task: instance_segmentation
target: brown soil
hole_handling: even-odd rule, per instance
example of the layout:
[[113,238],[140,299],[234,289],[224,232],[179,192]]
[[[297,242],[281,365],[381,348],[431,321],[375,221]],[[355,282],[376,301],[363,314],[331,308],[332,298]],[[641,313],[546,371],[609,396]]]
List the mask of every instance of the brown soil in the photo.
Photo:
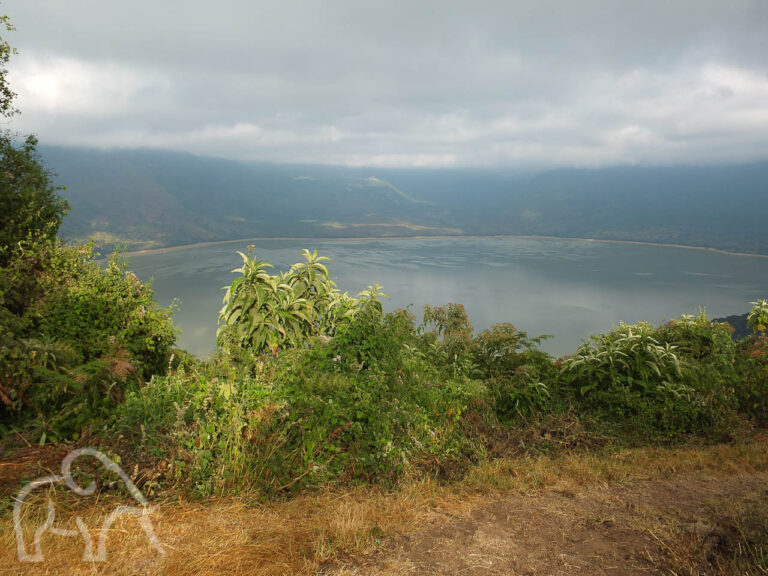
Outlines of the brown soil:
[[549,491],[531,496],[512,494],[481,501],[466,514],[458,516],[435,509],[427,525],[365,558],[349,558],[324,567],[320,573],[328,575],[376,574],[399,575],[553,575],[728,574],[718,561],[717,554],[724,551],[734,530],[733,523],[722,516],[735,502],[768,501],[768,474],[753,474],[719,478],[709,477],[638,481],[626,486],[592,486],[572,491]]

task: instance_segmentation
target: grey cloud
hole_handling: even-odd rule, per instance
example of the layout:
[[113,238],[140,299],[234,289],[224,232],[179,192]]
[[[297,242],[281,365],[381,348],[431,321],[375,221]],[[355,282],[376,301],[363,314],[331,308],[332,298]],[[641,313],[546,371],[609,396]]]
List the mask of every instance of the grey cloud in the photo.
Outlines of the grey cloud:
[[234,158],[355,164],[525,166],[645,163],[729,162],[757,159],[768,144],[768,3],[761,0],[713,0],[618,2],[614,0],[586,1],[364,2],[232,1],[216,6],[196,1],[124,2],[6,0],[2,5],[19,29],[9,37],[22,53],[11,65],[12,79],[20,94],[19,129],[37,132],[44,142],[107,146],[159,146]]

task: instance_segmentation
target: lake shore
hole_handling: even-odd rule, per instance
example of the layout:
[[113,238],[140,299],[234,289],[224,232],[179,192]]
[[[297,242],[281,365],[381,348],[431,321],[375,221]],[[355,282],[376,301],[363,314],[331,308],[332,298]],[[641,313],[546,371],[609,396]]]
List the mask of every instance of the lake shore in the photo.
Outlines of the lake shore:
[[435,235],[391,236],[383,237],[294,237],[290,236],[280,237],[256,237],[203,242],[156,248],[127,251],[126,255],[139,255],[160,254],[191,249],[220,245],[240,243],[250,243],[266,241],[303,241],[352,242],[380,241],[413,240],[448,239],[501,239],[510,238],[521,239],[562,240],[583,242],[648,246],[703,251],[733,256],[761,258],[768,258],[768,254],[763,254],[739,252],[710,247],[643,241],[588,238],[552,236],[542,235],[521,235],[509,234],[487,235],[444,235]]

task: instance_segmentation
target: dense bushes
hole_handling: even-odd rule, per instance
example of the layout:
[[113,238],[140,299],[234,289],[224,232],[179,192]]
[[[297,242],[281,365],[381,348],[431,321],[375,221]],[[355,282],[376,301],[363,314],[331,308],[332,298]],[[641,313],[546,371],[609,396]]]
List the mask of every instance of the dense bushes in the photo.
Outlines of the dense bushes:
[[76,434],[93,421],[110,415],[116,404],[123,400],[126,389],[138,387],[142,381],[165,370],[176,335],[169,311],[159,309],[154,302],[151,289],[126,272],[124,262],[114,256],[105,268],[94,261],[95,254],[90,246],[61,246],[52,241],[23,250],[4,268],[0,269],[0,313],[4,320],[0,326],[0,414],[4,427],[32,425],[40,436],[55,439]]
[[483,384],[466,378],[444,378],[420,350],[412,315],[402,311],[385,315],[370,303],[331,340],[314,338],[304,347],[282,352],[278,357],[262,356],[242,374],[223,380],[178,372],[131,393],[120,410],[119,427],[125,433],[142,427],[148,446],[177,446],[170,456],[174,466],[197,492],[205,493],[226,488],[253,486],[272,492],[331,481],[390,480],[419,467],[438,473],[452,467],[462,467],[482,455],[482,446],[464,423],[464,417],[473,407],[487,405]]
[[546,426],[548,414],[563,412],[587,425],[587,434],[608,435],[622,443],[672,441],[693,436],[715,441],[732,436],[744,415],[762,415],[768,361],[760,340],[735,345],[727,325],[709,322],[704,315],[682,317],[657,328],[645,323],[624,325],[584,343],[574,356],[558,362],[537,347],[544,337],[532,338],[510,324],[498,324],[475,335],[462,305],[427,307],[420,327],[407,309],[384,314],[377,298],[370,294],[359,299],[354,312],[322,335],[312,325],[298,347],[284,344],[275,353],[247,345],[238,352],[230,341],[209,364],[193,363],[130,393],[116,418],[118,429],[167,462],[171,478],[199,494],[253,488],[271,493],[330,482],[389,481],[419,470],[442,475],[461,470],[485,453],[485,441],[495,442],[491,449],[496,454],[500,430],[521,426]]
[[703,314],[682,317],[657,328],[645,323],[621,325],[584,343],[572,357],[557,361],[537,347],[545,337],[530,337],[510,324],[497,324],[475,335],[462,305],[427,306],[420,326],[408,309],[383,314],[378,286],[351,297],[337,290],[318,254],[304,251],[304,261],[283,274],[266,275],[267,264],[247,255],[222,312],[218,354],[205,364],[187,356],[165,377],[174,333],[168,311],[156,309],[149,289],[129,274],[118,258],[101,268],[89,248],[52,246],[23,253],[0,275],[3,323],[0,333],[0,357],[6,422],[35,423],[40,432],[57,438],[75,434],[95,419],[112,420],[115,434],[128,439],[137,453],[165,462],[165,479],[200,493],[256,488],[271,493],[329,482],[391,481],[417,470],[449,475],[484,455],[486,441],[497,442],[510,427],[543,426],[552,413],[566,412],[594,435],[624,443],[671,441],[693,436],[710,440],[729,438],[749,417],[756,423],[766,422],[768,359],[764,338],[757,336],[736,345],[727,325],[709,322]]
[[630,437],[663,439],[695,434],[716,438],[727,438],[732,431],[729,427],[735,415],[736,403],[733,393],[735,348],[727,325],[707,321],[703,311],[698,317],[683,316],[657,329],[647,323],[620,326],[609,333],[592,338],[581,346],[576,354],[563,362],[561,374],[563,385],[570,387],[575,401],[583,410],[600,421],[616,424]]
[[[728,438],[748,403],[757,414],[756,398],[748,395],[765,381],[765,359],[752,347],[748,373],[753,382],[737,390],[746,373],[727,325],[709,322],[704,315],[681,317],[658,328],[646,323],[620,326],[583,344],[574,356],[558,362],[537,347],[545,337],[532,338],[510,324],[497,324],[475,336],[463,305],[427,306],[420,327],[407,309],[383,315],[377,291],[364,292],[354,300],[337,291],[316,253],[304,252],[305,262],[284,274],[253,280],[267,265],[248,256],[228,296],[237,291],[243,310],[262,311],[256,320],[225,306],[220,356],[190,373],[177,372],[130,394],[117,419],[124,433],[141,428],[146,446],[165,446],[177,476],[198,493],[251,486],[271,492],[327,482],[390,480],[420,468],[437,473],[460,469],[484,453],[484,440],[499,436],[491,431],[543,421],[555,411],[578,416],[594,434],[614,436],[619,442],[670,441],[693,435],[712,440]],[[278,285],[290,306],[281,317],[280,301],[263,286]],[[266,334],[256,339],[227,337],[255,327]],[[296,280],[309,269],[315,269],[315,290],[306,289],[312,282]],[[281,332],[280,317],[297,323]]]
[[[704,315],[684,316],[656,329],[648,323],[624,325],[584,343],[574,356],[558,362],[537,347],[545,336],[532,338],[510,324],[498,324],[475,335],[462,305],[427,306],[421,326],[407,309],[384,314],[376,291],[364,292],[356,300],[340,294],[328,279],[328,269],[311,264],[320,260],[315,253],[304,252],[307,267],[316,271],[315,281],[326,288],[307,290],[308,282],[296,282],[298,264],[287,274],[265,277],[254,285],[283,281],[279,291],[288,294],[288,315],[298,319],[291,340],[270,323],[281,317],[280,299],[249,289],[258,299],[242,309],[268,310],[273,319],[256,328],[267,333],[263,339],[222,338],[220,354],[206,365],[195,364],[130,393],[116,420],[123,434],[140,429],[145,448],[165,447],[162,454],[183,484],[202,494],[247,486],[272,492],[329,482],[388,481],[418,469],[439,473],[461,469],[484,453],[484,442],[505,427],[545,421],[548,414],[562,411],[580,418],[594,434],[611,435],[620,442],[667,441],[693,436],[715,440],[729,437],[749,401],[755,414],[755,400],[745,390],[755,391],[766,362],[752,347],[751,382],[738,392],[735,383],[747,373],[727,325],[709,322]],[[249,274],[261,274],[266,265],[245,255],[241,281],[236,280],[229,294],[241,289]],[[249,330],[255,325],[247,314],[221,315],[227,330]],[[269,316],[261,313],[256,324]]]

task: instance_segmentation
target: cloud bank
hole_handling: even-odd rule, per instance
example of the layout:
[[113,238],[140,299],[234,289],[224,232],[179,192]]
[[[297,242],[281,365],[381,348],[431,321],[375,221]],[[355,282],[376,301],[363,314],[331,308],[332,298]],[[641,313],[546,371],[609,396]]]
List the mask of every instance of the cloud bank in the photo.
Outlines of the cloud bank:
[[108,147],[161,147],[244,160],[386,166],[437,166],[530,167],[732,163],[768,157],[768,6],[764,0],[588,1],[454,1],[386,2],[236,1],[220,5],[186,0],[114,2],[27,0],[7,0],[1,5],[18,30],[5,35],[20,52],[8,66],[22,113],[13,123],[19,131],[37,133],[43,143]]

